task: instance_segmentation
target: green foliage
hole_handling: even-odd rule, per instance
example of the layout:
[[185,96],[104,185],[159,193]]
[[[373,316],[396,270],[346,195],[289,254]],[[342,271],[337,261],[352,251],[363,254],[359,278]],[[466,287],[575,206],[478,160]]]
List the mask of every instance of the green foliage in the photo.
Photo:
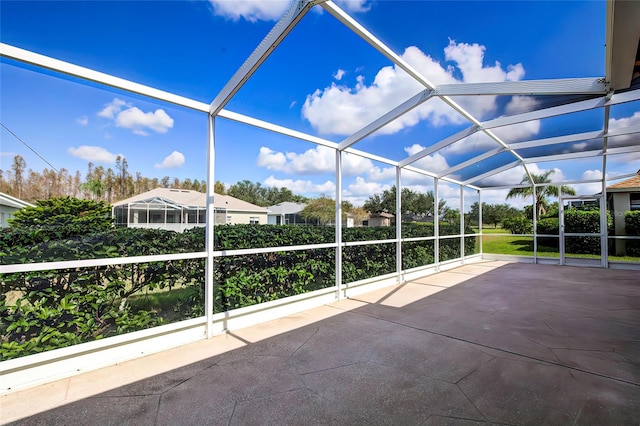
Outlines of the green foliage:
[[[65,232],[69,235],[82,235],[93,232],[103,231],[112,227],[112,221],[110,217],[111,209],[109,205],[102,201],[98,202],[70,197],[59,197],[36,201],[36,205],[32,207],[26,207],[15,212],[10,222],[11,227],[16,229],[43,230],[47,232]],[[68,228],[66,231],[59,228]]]
[[[205,263],[204,258],[168,261],[7,274],[0,275],[0,358],[8,359],[155,326],[164,322],[204,315],[204,289]],[[332,286],[335,282],[335,249],[329,248],[218,257],[214,263],[214,279],[216,283],[214,310],[218,312],[269,301]],[[106,258],[204,251],[205,228],[197,228],[181,233],[156,229],[112,228],[106,231],[57,239],[51,232],[44,239],[42,233],[25,228],[0,231],[1,260],[7,264],[95,258]],[[331,227],[297,226],[236,225],[215,227],[215,250],[304,245],[335,242],[335,230]],[[343,248],[343,282],[348,283],[396,271],[396,243],[349,246]],[[410,268],[430,264],[434,261],[433,241],[403,243],[403,268]],[[395,227],[343,229],[345,241],[381,240],[395,238]],[[451,238],[440,242],[440,261],[460,257],[460,238]],[[422,236],[430,224],[404,224],[403,237]],[[475,253],[475,241],[465,237],[465,255]],[[460,227],[452,226],[444,232],[458,233]],[[13,295],[10,304],[6,295]],[[168,291],[179,287],[178,293]]]
[[640,210],[635,211],[626,211],[624,215],[626,233],[629,235],[640,236]]
[[526,234],[531,234],[533,231],[533,225],[532,221],[524,217],[520,216],[521,217],[513,217],[502,220],[502,227],[508,230],[512,234],[517,234],[521,235]]
[[[424,217],[434,216],[435,197],[433,191],[428,191],[424,193],[416,192],[404,187],[401,194],[402,214],[412,214]],[[364,209],[371,213],[378,213],[385,212],[395,214],[396,210],[396,188],[394,185],[392,188],[385,190],[380,194],[375,194],[368,199],[364,204]],[[446,201],[441,199],[439,202],[439,211],[442,216],[447,211]]]
[[[535,193],[536,199],[537,213],[536,218],[541,218],[543,214],[547,211],[548,207],[547,197],[553,196],[558,197],[560,192],[563,194],[575,195],[576,193],[574,189],[569,186],[563,185],[558,192],[558,185],[545,185],[536,187]],[[524,175],[521,181],[521,185],[544,184],[551,183],[551,179],[550,176],[556,171],[552,169],[545,172],[539,175],[531,173],[532,182],[527,174]],[[506,199],[518,197],[526,198],[534,196],[533,186],[526,186],[528,187],[512,188],[506,196]]]
[[[226,190],[226,194],[245,201],[264,207],[270,206],[284,202],[299,202],[303,203],[307,202],[307,198],[299,195],[294,194],[291,190],[285,187],[278,188],[274,187],[263,187],[260,182],[253,182],[245,180],[236,183],[232,185]],[[224,185],[222,185],[219,189],[224,191]]]
[[[625,230],[628,235],[636,236],[640,236],[640,211],[627,211],[624,216],[625,222]],[[640,257],[640,240],[627,240],[626,243],[626,251],[627,255],[632,256]]]
[[300,212],[300,216],[306,219],[314,220],[321,224],[329,223],[334,221],[336,216],[336,201],[330,198],[323,196],[309,201],[302,211]]

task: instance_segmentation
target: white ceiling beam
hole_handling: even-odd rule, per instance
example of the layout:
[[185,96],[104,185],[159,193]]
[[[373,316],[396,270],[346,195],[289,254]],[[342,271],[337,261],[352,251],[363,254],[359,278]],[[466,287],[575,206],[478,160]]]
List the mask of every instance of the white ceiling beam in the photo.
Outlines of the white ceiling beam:
[[245,124],[298,139],[303,140],[328,147],[336,149],[338,148],[338,144],[334,142],[301,132],[297,131],[281,126],[237,113],[224,109],[223,109],[218,113],[218,117],[227,119]]
[[399,162],[400,167],[404,167],[417,161],[431,154],[432,153],[463,139],[466,137],[471,135],[478,131],[478,126],[471,126],[453,135],[452,135],[433,145],[424,149],[423,150],[404,159]]
[[519,165],[522,165],[520,161],[514,161],[498,168],[497,169],[493,169],[487,172],[469,179],[463,182],[464,185],[472,184],[473,182],[477,182],[506,170],[507,170]]
[[505,147],[499,147],[472,158],[468,160],[451,167],[450,168],[439,173],[437,177],[440,178],[451,174],[482,161],[496,155],[506,151]]
[[506,126],[536,120],[587,110],[602,107],[607,103],[605,97],[598,97],[600,98],[591,99],[558,106],[528,112],[514,115],[501,117],[483,122],[480,125],[484,128],[488,129]]
[[633,146],[628,146],[616,148],[609,148],[606,152],[601,148],[583,151],[552,155],[526,158],[527,163],[536,163],[568,160],[584,158],[596,158],[604,155],[607,156],[619,154],[638,153],[640,152],[640,146],[632,145]]
[[602,155],[604,150],[600,149],[567,153],[562,154],[533,157],[527,158],[527,162],[531,164],[535,163],[548,162],[570,160],[574,159],[589,158],[594,158]]
[[324,0],[298,0],[293,3],[267,35],[228,82],[225,85],[211,103],[209,109],[210,115],[217,115],[218,113],[240,89],[286,37],[313,6]]
[[341,141],[338,149],[343,150],[353,145],[391,122],[411,110],[425,102],[432,97],[432,91],[428,89],[419,93],[396,107],[383,115],[355,133]]
[[484,95],[562,95],[589,94],[605,94],[608,90],[603,77],[599,78],[583,78],[516,81],[476,83],[464,83],[440,85],[434,89],[435,95],[440,96],[461,96]]
[[511,144],[512,149],[517,150],[535,147],[559,144],[591,140],[600,138],[604,136],[604,131],[592,131],[583,133],[566,135],[542,139],[519,142]]
[[616,147],[612,148],[610,147],[606,150],[605,155],[605,156],[609,156],[613,155],[631,153],[640,153],[640,145],[630,145],[632,146]]
[[377,161],[394,167],[398,167],[398,162],[393,160],[370,153],[352,148],[346,148],[343,152],[355,155],[375,161]]
[[149,97],[169,103],[202,112],[207,112],[209,108],[207,104],[190,99],[157,89],[76,65],[2,43],[0,43],[0,56],[4,57],[71,76],[101,84],[106,86]]

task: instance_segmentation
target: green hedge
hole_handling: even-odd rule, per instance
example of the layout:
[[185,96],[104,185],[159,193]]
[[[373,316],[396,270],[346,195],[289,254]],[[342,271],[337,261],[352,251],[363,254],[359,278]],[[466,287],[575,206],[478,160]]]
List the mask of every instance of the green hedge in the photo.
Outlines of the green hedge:
[[[627,235],[636,236],[640,236],[640,211],[627,211],[624,216],[625,222],[625,228]],[[640,240],[627,240],[626,243],[626,254],[629,256],[640,257]]]
[[[187,259],[126,265],[117,265],[1,275],[0,314],[0,359],[7,359],[155,326],[164,322],[204,315],[205,259]],[[196,252],[205,250],[205,229],[197,228],[180,233],[154,229],[118,228],[86,235],[59,234],[59,228],[40,227],[36,229],[6,229],[0,232],[0,263],[9,264]],[[330,248],[282,252],[278,251],[250,255],[215,257],[214,278],[217,283],[214,306],[216,312],[242,307],[335,285],[335,250]],[[335,230],[329,227],[245,225],[223,225],[215,228],[215,250],[223,250],[304,245],[335,242]],[[343,282],[348,283],[396,271],[396,243],[351,246],[343,248]],[[403,268],[410,268],[433,263],[433,241],[403,243]],[[344,228],[344,241],[380,240],[392,239],[396,228],[380,227],[376,228]],[[135,301],[139,294],[166,297],[172,293],[180,296],[162,309],[146,307]],[[446,260],[460,257],[460,238],[453,238],[440,241],[440,260]],[[424,235],[426,225],[403,224],[403,236]],[[465,254],[474,254],[474,239],[465,238]],[[18,296],[16,301],[6,301],[9,294]]]

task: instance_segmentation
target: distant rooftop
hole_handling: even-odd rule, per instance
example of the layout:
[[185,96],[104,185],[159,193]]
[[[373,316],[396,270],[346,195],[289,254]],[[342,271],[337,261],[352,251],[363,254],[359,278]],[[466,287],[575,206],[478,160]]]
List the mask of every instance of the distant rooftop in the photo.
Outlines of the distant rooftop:
[[[206,208],[206,194],[198,191],[182,189],[161,188],[157,188],[112,204],[115,206],[122,206],[133,203],[142,202],[158,198],[180,205],[190,207]],[[255,205],[228,195],[215,194],[214,199],[214,208],[225,208],[229,210],[266,212],[266,208]]]
[[631,178],[617,183],[607,187],[607,191],[615,190],[611,192],[613,192],[617,189],[628,189],[633,188],[640,189],[640,169],[637,175]]

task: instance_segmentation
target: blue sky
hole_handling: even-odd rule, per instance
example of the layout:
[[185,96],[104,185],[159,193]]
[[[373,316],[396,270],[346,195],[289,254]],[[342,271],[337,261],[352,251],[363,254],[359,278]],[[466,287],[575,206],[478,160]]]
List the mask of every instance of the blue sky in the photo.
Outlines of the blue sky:
[[[269,31],[288,4],[275,1],[53,1],[2,1],[0,34],[2,42],[207,103],[209,103]],[[605,1],[502,1],[498,2],[378,1],[338,1],[337,3],[434,83],[494,81],[604,76]],[[2,122],[56,167],[85,173],[88,161],[113,168],[116,154],[126,156],[132,174],[139,170],[144,176],[205,179],[207,115],[99,86],[80,84],[72,79],[2,60],[0,110]],[[420,90],[413,81],[327,13],[315,7],[225,108],[337,142]],[[334,195],[334,152],[314,145],[220,119],[216,120],[216,178],[228,184],[244,179],[292,189],[307,196]],[[468,126],[440,102],[432,100],[353,147],[398,161]],[[371,195],[394,184],[394,171],[384,164],[349,155],[344,161],[344,197],[359,205]],[[570,131],[601,130],[602,110],[563,118],[542,120],[518,129],[503,129],[500,136],[510,142],[560,135]],[[441,171],[496,146],[478,135],[422,160],[423,167]],[[489,119],[525,108],[528,98],[485,97],[457,100],[480,119]],[[599,159],[534,165],[533,172],[555,168],[555,178],[568,180],[599,176],[602,166]],[[47,166],[5,131],[1,133],[2,169],[9,169],[12,155],[23,154],[29,167],[37,171]],[[638,103],[612,108],[613,125],[623,126],[640,123]],[[630,173],[638,169],[637,158],[615,158],[608,173]],[[428,190],[433,182],[418,176],[407,176],[404,182],[417,190]],[[520,168],[498,176],[500,183],[517,183],[523,175]],[[494,190],[487,202],[504,202],[504,193]],[[498,158],[477,167],[497,166],[508,160]],[[457,191],[441,194],[455,202]]]

